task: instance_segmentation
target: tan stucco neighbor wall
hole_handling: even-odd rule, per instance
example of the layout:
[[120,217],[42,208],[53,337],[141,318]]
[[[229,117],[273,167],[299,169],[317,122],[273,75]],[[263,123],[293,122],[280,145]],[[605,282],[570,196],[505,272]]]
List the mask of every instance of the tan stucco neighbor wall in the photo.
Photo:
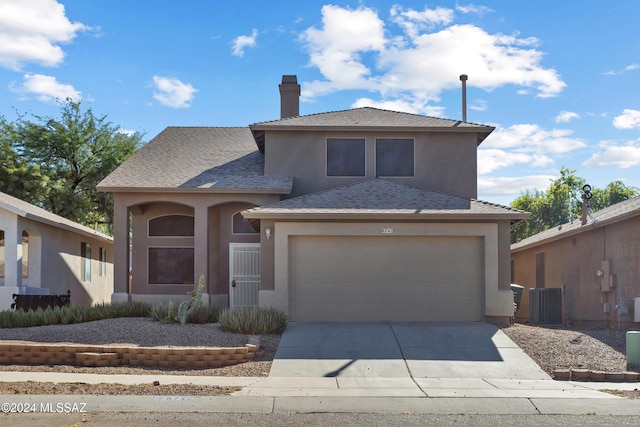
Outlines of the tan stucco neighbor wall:
[[[11,293],[19,293],[19,287],[40,288],[47,289],[49,294],[66,294],[70,289],[72,304],[87,305],[109,301],[113,290],[113,242],[109,240],[94,238],[17,215],[0,209],[0,228],[5,232],[5,246],[4,250],[5,272],[4,277],[0,278],[0,310],[11,308]],[[84,261],[81,255],[81,243],[91,244],[91,281],[85,281],[81,274]],[[29,237],[28,252],[28,277],[22,277],[21,268],[22,250],[21,245],[22,231],[26,231]],[[104,276],[101,275],[100,248],[106,249],[106,272]]]
[[[221,307],[226,307],[228,303],[228,250],[230,242],[259,242],[259,235],[235,235],[231,233],[231,217],[234,213],[251,207],[276,202],[280,196],[271,194],[208,193],[201,192],[189,193],[180,192],[168,193],[130,193],[123,192],[114,194],[115,205],[114,214],[115,265],[113,302],[136,300],[157,303],[171,300],[178,301],[186,298],[186,292],[190,291],[196,286],[201,275],[205,276],[205,293],[202,298],[208,303]],[[190,238],[152,238],[154,245],[188,246],[194,248],[194,285],[152,285],[148,284],[147,259],[148,248],[151,243],[147,235],[147,223],[150,218],[174,213],[185,213],[194,216],[194,236]],[[131,289],[129,289],[129,213],[132,218],[132,236]]]
[[[280,176],[296,176],[291,197],[302,195],[358,182],[367,179],[375,178],[375,138],[415,138],[415,177],[385,178],[389,180],[427,190],[437,191],[466,198],[477,198],[477,137],[475,133],[456,134],[456,133],[418,132],[404,133],[400,132],[342,131],[320,132],[322,131],[270,131],[266,133],[265,175]],[[326,139],[331,137],[344,138],[365,138],[365,177],[326,177]]]
[[[559,288],[564,286],[565,291],[564,296],[563,319],[568,322],[601,325],[617,323],[616,307],[621,301],[632,308],[628,316],[621,316],[621,322],[633,322],[633,308],[632,299],[640,296],[640,238],[638,234],[640,227],[640,215],[625,220],[601,226],[590,223],[583,226],[578,232],[557,240],[513,251],[511,255],[514,266],[514,282],[525,287],[522,304],[517,316],[517,320],[524,321],[529,317],[528,288],[536,288],[536,254],[544,253],[545,265],[544,283],[546,288]],[[603,292],[603,283],[607,278],[598,276],[597,271],[601,269],[603,260],[609,261],[612,287],[609,291]],[[604,303],[609,303],[610,314],[604,313]]]
[[260,292],[260,306],[275,307],[287,313],[289,312],[289,238],[293,236],[380,236],[382,228],[393,228],[394,236],[480,236],[483,241],[484,271],[484,314],[489,320],[495,318],[507,318],[513,315],[513,294],[508,288],[508,277],[506,285],[500,283],[499,261],[500,251],[498,246],[499,228],[496,223],[353,223],[331,222],[277,222],[273,223],[274,243],[274,289],[269,291],[265,285]]

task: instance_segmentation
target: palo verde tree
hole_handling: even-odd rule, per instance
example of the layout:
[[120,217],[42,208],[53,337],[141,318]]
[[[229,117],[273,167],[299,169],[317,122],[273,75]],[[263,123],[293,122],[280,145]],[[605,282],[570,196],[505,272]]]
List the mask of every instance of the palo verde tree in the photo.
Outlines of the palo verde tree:
[[59,215],[93,228],[97,225],[100,231],[110,232],[113,216],[113,199],[111,194],[96,192],[96,185],[139,148],[142,143],[142,134],[123,132],[121,128],[107,121],[107,116],[96,116],[90,108],[83,111],[81,103],[67,99],[61,106],[60,118],[33,116],[33,122],[20,115],[14,122],[8,122],[4,117],[0,117],[0,137],[3,159],[0,164],[0,190]]
[[[523,193],[511,203],[511,206],[531,213],[530,218],[520,222],[511,228],[511,242],[513,243],[552,227],[567,223],[581,217],[582,201],[581,197],[586,180],[576,175],[576,171],[563,167],[560,172],[560,176],[551,182],[549,188],[545,191],[527,191]],[[636,188],[627,186],[619,180],[610,183],[603,189],[591,188],[592,197],[589,201],[591,211],[596,211],[611,205],[639,195],[640,191]]]

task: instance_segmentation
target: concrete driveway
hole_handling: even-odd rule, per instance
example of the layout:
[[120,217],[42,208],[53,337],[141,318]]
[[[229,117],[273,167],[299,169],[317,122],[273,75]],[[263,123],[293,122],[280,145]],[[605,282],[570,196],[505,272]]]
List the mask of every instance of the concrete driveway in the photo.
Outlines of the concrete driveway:
[[548,375],[497,327],[484,323],[466,323],[374,322],[368,323],[346,322],[290,322],[283,334],[268,377],[308,377],[409,378],[457,378],[528,379],[535,380],[550,379]]

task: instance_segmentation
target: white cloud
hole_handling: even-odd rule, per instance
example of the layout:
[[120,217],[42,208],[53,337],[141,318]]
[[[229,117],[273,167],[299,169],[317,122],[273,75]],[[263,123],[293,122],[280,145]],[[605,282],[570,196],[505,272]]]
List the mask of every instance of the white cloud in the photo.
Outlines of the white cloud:
[[18,71],[27,63],[34,63],[50,67],[59,65],[63,61],[64,53],[59,44],[71,42],[78,32],[90,29],[79,22],[70,22],[65,13],[65,6],[54,0],[2,0],[0,4],[0,66],[13,70]]
[[477,162],[478,166],[478,175],[484,175],[492,172],[498,169],[510,167],[519,164],[527,164],[538,167],[544,166],[553,162],[549,157],[541,155],[518,153],[509,152],[505,150],[491,149],[480,149],[478,152]]
[[345,9],[331,5],[324,5],[322,9],[322,29],[311,27],[304,31],[301,38],[310,54],[310,65],[317,67],[328,81],[314,81],[303,85],[303,98],[312,97],[344,89],[367,88],[375,89],[376,84],[368,79],[370,72],[369,68],[361,61],[361,53],[381,51],[385,48],[384,23],[378,17],[374,10],[362,7],[355,10]]
[[624,145],[618,145],[608,142],[604,142],[600,144],[602,151],[594,154],[582,164],[586,167],[613,167],[625,169],[635,166],[640,165],[640,139],[633,141],[631,141]]
[[625,67],[626,72],[627,71],[632,71],[638,69],[640,69],[640,64],[635,63]]
[[499,128],[490,135],[478,149],[478,175],[485,175],[500,169],[514,166],[519,164],[534,168],[538,168],[555,164],[555,159],[575,150],[587,146],[581,139],[571,138],[572,131],[564,129],[558,129],[546,130],[535,124],[519,124],[506,128]]
[[10,90],[15,93],[23,94],[26,99],[30,95],[35,95],[40,101],[48,103],[54,103],[58,101],[63,101],[68,98],[74,101],[78,101],[82,100],[81,92],[77,90],[71,85],[58,82],[56,77],[39,74],[24,74],[22,84],[18,85],[14,83],[10,86]]
[[154,98],[163,105],[175,108],[188,108],[195,95],[195,93],[199,91],[190,84],[184,83],[175,78],[156,76],[158,75],[152,77],[156,90],[153,95]]
[[624,109],[622,114],[614,118],[613,122],[613,126],[618,129],[629,129],[640,128],[640,111],[636,110],[628,109]]
[[244,52],[246,48],[253,47],[256,45],[256,41],[258,34],[257,29],[253,29],[250,36],[244,36],[244,35],[236,37],[233,41],[232,51],[232,55],[240,57],[244,57]]
[[454,17],[454,10],[442,7],[438,7],[435,9],[430,9],[426,8],[421,12],[412,9],[406,10],[398,5],[394,5],[390,12],[391,20],[400,26],[410,37],[414,37],[418,36],[420,32],[426,29],[430,29],[439,24],[447,24],[451,23]]
[[565,123],[570,121],[573,119],[579,119],[580,117],[581,116],[577,113],[568,111],[562,111],[556,116],[555,121],[558,123]]
[[390,100],[376,101],[369,98],[360,98],[351,105],[351,108],[371,107],[393,111],[406,112],[416,114],[420,113],[435,117],[443,117],[445,108],[437,106],[430,106],[416,100],[414,102],[410,102],[407,100]]
[[476,111],[486,111],[488,107],[488,104],[486,100],[477,99],[472,102],[469,106],[470,109]]
[[536,190],[541,191],[546,190],[552,180],[557,178],[557,176],[547,175],[530,175],[532,176],[512,177],[479,177],[478,182],[478,192],[485,198],[488,196],[511,196],[512,200],[527,190],[532,191]]
[[571,138],[572,131],[567,129],[558,129],[546,130],[535,124],[519,124],[504,128],[500,128],[495,131],[483,142],[482,147],[485,148],[507,149],[513,152],[528,153],[532,153],[541,155],[552,154],[563,154],[586,146],[585,142],[577,138]]
[[470,14],[472,13],[477,15],[482,16],[487,13],[494,11],[486,6],[479,6],[472,4],[466,5],[456,5],[456,11],[466,14]]
[[532,93],[539,97],[550,97],[558,95],[566,85],[555,70],[541,65],[544,54],[535,48],[539,42],[534,36],[525,38],[515,35],[491,34],[476,25],[451,25],[455,17],[453,10],[443,8],[416,10],[394,6],[391,10],[390,22],[385,24],[374,9],[361,6],[355,10],[326,4],[322,9],[322,23],[319,28],[311,27],[304,31],[300,38],[310,57],[309,64],[317,68],[325,79],[303,84],[303,98],[308,99],[341,90],[367,90],[378,93],[384,101],[399,99],[415,105],[415,99],[437,101],[442,91],[459,88],[459,74],[470,73],[468,85],[487,90],[510,84],[517,86],[517,90]]

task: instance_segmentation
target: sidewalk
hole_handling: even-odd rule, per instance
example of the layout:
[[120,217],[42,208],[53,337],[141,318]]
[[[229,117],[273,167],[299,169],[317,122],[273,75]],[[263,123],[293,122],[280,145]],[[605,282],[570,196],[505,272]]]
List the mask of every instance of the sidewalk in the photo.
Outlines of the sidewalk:
[[138,384],[158,381],[162,384],[188,384],[244,387],[239,391],[227,396],[198,397],[194,396],[137,396],[53,395],[43,396],[10,395],[0,396],[2,403],[32,403],[38,405],[49,402],[82,403],[86,411],[201,412],[287,413],[335,412],[465,414],[508,414],[512,415],[555,414],[640,415],[640,400],[626,399],[598,391],[604,389],[633,390],[640,387],[639,383],[565,382],[550,380],[531,380],[432,378],[343,378],[221,377],[158,375],[104,375],[43,372],[0,372],[0,381],[9,382],[20,381]]

